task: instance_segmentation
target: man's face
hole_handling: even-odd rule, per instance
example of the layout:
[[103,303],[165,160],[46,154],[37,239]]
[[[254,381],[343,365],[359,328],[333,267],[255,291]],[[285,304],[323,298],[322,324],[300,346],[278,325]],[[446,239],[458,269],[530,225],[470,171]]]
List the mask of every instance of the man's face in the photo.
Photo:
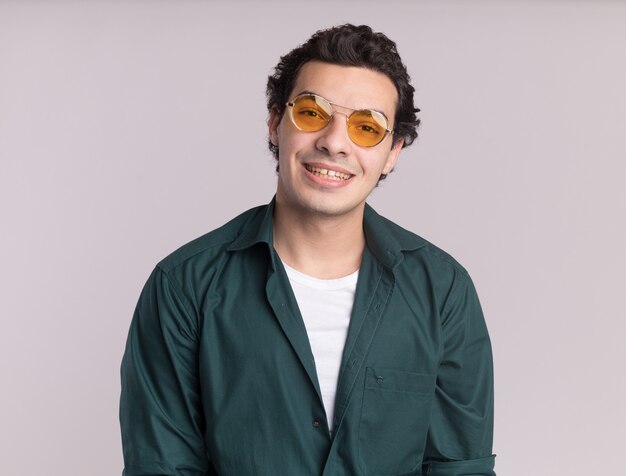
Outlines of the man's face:
[[335,115],[325,128],[316,132],[299,131],[292,122],[287,111],[280,118],[274,111],[269,115],[270,140],[279,147],[279,173],[277,189],[277,200],[279,204],[297,209],[300,213],[327,216],[339,216],[362,212],[366,199],[376,185],[380,175],[389,173],[394,166],[402,146],[401,140],[392,148],[392,137],[388,136],[378,145],[371,147],[361,147],[352,142],[348,135],[346,117],[355,109],[373,109],[384,113],[390,121],[388,129],[393,129],[397,98],[397,92],[391,80],[384,74],[360,67],[350,67],[318,62],[307,62],[300,70],[289,100],[304,92],[314,93],[325,98],[330,102],[350,109],[335,106]]

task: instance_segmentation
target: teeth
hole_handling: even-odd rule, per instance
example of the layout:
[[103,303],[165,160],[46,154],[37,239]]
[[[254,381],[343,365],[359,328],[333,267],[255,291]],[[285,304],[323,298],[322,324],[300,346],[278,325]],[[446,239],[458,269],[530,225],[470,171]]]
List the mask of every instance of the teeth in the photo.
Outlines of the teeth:
[[335,180],[346,180],[350,178],[350,175],[342,173],[337,171],[325,169],[317,167],[312,166],[308,165],[305,165],[306,169],[318,176],[324,176],[325,178],[329,178]]

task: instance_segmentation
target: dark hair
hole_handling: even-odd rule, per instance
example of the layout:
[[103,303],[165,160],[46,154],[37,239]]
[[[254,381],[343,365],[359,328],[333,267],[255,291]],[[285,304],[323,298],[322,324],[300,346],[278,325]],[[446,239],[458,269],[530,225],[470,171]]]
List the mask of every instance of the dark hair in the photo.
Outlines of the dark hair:
[[[415,114],[420,111],[414,107],[414,89],[410,82],[410,77],[397,51],[395,43],[382,33],[374,31],[367,25],[356,26],[349,23],[324,30],[318,30],[307,42],[281,57],[267,83],[267,106],[270,113],[274,108],[279,116],[283,115],[298,74],[302,66],[309,61],[318,61],[345,66],[363,67],[385,74],[394,83],[398,96],[398,102],[395,114],[393,144],[402,138],[404,139],[403,147],[409,146],[415,139],[420,121]],[[278,158],[278,147],[269,141],[269,147],[275,158]]]

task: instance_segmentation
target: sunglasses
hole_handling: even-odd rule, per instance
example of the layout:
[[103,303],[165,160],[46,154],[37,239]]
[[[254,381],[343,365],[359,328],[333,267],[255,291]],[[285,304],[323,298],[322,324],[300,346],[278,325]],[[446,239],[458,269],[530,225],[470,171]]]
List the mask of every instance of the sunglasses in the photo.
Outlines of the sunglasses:
[[297,129],[307,132],[316,132],[322,130],[329,124],[335,113],[333,106],[354,111],[346,116],[348,135],[352,142],[361,147],[372,147],[377,145],[394,132],[388,129],[388,121],[385,115],[377,110],[365,109],[356,110],[335,104],[318,95],[310,93],[304,93],[297,96],[291,101],[286,104],[289,111],[289,117]]

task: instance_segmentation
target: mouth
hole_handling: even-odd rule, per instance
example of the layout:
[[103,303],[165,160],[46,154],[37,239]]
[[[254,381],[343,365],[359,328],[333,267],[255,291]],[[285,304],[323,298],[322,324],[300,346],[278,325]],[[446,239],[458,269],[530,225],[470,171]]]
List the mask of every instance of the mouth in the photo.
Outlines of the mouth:
[[347,180],[353,176],[351,174],[345,173],[338,171],[319,167],[308,164],[304,164],[305,168],[312,174],[325,179],[334,180],[339,182]]

